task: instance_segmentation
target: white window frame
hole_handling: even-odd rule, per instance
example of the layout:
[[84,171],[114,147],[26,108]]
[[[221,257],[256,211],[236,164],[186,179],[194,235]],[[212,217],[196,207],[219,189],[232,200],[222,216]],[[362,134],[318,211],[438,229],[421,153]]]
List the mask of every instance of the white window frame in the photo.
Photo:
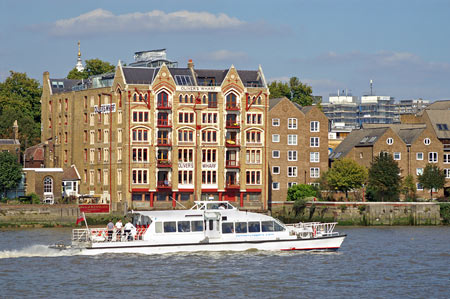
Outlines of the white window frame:
[[311,167],[310,170],[310,178],[319,178],[320,176],[320,168],[316,167]]
[[272,134],[272,142],[275,143],[279,143],[280,141],[280,135],[278,134]]
[[430,145],[431,143],[431,142],[430,138],[425,138],[423,142],[424,142],[425,145]]
[[446,179],[450,179],[450,168],[444,168],[444,172],[445,176]]
[[418,176],[423,174],[423,168],[416,168],[416,175]]
[[278,182],[272,182],[272,190],[280,190],[280,183]]
[[320,145],[320,138],[318,137],[310,137],[310,147],[319,147]]
[[289,188],[293,186],[297,185],[297,182],[288,182],[287,185],[288,189]]
[[295,134],[291,134],[289,135],[288,136],[288,145],[297,145],[298,143],[298,136]]
[[291,161],[297,161],[298,159],[298,152],[295,150],[289,150],[287,153],[287,157],[288,159],[286,160]]
[[[278,166],[272,166],[272,174],[280,174],[280,167]],[[276,172],[275,173],[275,168],[278,168],[278,171]]]
[[420,191],[423,190],[423,186],[419,183],[416,184],[416,189]]
[[310,124],[310,132],[320,132],[320,122],[318,121],[311,121]]
[[438,163],[438,153],[436,152],[429,152],[428,155],[428,162],[431,163]]
[[[401,152],[394,152],[393,159],[397,161],[401,160]],[[398,153],[398,158],[396,158],[396,156]]]
[[386,143],[389,145],[392,145],[394,142],[393,138],[390,137],[386,139]]
[[319,163],[320,161],[320,152],[310,152],[310,163]]
[[298,175],[298,170],[297,166],[288,166],[287,169],[287,176],[290,177],[297,177]]
[[280,126],[280,119],[278,118],[273,118],[272,121],[272,126],[276,127]]
[[[416,155],[416,160],[423,160],[423,155],[424,157],[423,152],[417,152]],[[419,156],[420,154],[420,158]]]
[[[278,150],[272,150],[272,158],[276,159],[280,158],[280,151]],[[276,158],[274,154],[277,153],[278,155]]]
[[443,154],[443,163],[446,164],[450,164],[450,154]]
[[298,128],[297,123],[297,118],[288,118],[288,129],[296,129]]

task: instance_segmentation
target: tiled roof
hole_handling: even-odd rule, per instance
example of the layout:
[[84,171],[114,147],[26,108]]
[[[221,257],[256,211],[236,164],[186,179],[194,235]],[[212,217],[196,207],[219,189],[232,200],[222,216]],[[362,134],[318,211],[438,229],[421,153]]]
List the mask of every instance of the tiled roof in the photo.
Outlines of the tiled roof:
[[440,101],[436,101],[431,104],[424,109],[426,110],[449,110],[450,108],[450,100],[442,100]]
[[122,67],[125,78],[125,80],[127,84],[151,84],[153,81],[155,74],[159,69],[150,68],[130,67]]
[[77,85],[82,81],[78,79],[50,79],[49,78],[52,91],[52,93],[56,93],[67,92],[72,91],[72,88],[76,85]]
[[450,110],[428,110],[428,109],[423,113],[427,113],[430,120],[437,136],[440,139],[450,139]]
[[398,130],[397,134],[398,134],[401,139],[408,145],[411,145],[420,135],[425,129],[424,127],[422,128],[407,128]]
[[273,99],[269,99],[269,110],[271,110],[273,108],[284,99],[287,99],[285,98],[271,98]]
[[65,181],[71,181],[78,180],[82,179],[80,178],[76,169],[75,166],[71,166],[73,167],[67,168],[64,170],[62,180]]

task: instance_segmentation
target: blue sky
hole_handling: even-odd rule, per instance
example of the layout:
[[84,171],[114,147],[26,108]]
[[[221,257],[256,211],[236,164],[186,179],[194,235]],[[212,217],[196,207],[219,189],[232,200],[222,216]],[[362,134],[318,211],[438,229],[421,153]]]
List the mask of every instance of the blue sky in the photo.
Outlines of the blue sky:
[[369,79],[373,80],[376,93],[402,99],[422,98],[431,100],[450,99],[450,0],[384,0],[360,1],[352,0],[264,1],[242,0],[212,1],[188,0],[142,1],[136,0],[120,1],[2,0],[0,4],[0,81],[4,80],[11,70],[25,72],[31,77],[41,80],[43,71],[49,71],[52,78],[65,77],[76,63],[77,41],[81,41],[83,59],[99,58],[115,64],[120,60],[132,63],[134,51],[167,48],[168,58],[178,61],[180,66],[186,66],[188,58],[193,60],[197,68],[227,68],[233,64],[239,69],[255,69],[261,65],[268,80],[285,80],[294,75],[313,87],[314,94],[325,96],[341,89],[348,89],[358,96],[369,90]]

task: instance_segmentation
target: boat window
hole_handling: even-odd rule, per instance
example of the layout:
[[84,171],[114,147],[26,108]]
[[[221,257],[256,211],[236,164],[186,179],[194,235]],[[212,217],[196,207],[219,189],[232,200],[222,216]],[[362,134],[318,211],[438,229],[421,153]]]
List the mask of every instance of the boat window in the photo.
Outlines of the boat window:
[[222,233],[225,234],[233,233],[234,231],[234,223],[230,222],[223,222],[222,225]]
[[213,230],[213,220],[209,220],[209,226],[208,224],[209,230]]
[[191,223],[192,231],[195,232],[202,232],[203,230],[203,221],[192,221]]
[[207,203],[207,208],[208,210],[215,209],[219,209],[219,204],[217,203],[209,203],[208,205]]
[[176,223],[175,221],[171,221],[169,222],[164,222],[164,231],[165,233],[176,232]]
[[235,226],[236,232],[237,233],[247,233],[247,222],[236,222]]
[[162,233],[163,231],[162,226],[162,222],[156,222],[155,225],[155,232],[158,233]]
[[189,232],[191,231],[190,226],[190,221],[178,221],[178,232]]
[[274,228],[273,221],[262,221],[262,232],[270,232],[274,231]]
[[274,231],[284,231],[285,229],[285,228],[276,222],[274,222]]
[[248,228],[249,232],[260,232],[260,223],[259,221],[257,222],[249,222],[248,224]]

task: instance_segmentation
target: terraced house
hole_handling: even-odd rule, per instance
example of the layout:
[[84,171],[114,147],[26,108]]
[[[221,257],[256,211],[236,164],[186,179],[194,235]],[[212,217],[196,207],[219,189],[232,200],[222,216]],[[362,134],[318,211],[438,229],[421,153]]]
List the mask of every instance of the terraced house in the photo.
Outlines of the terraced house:
[[195,69],[191,60],[186,68],[170,67],[164,62],[154,67],[142,62],[137,66],[124,67],[119,63],[114,73],[97,76],[84,80],[52,79],[48,72],[44,72],[42,104],[42,142],[52,142],[53,150],[46,165],[65,168],[75,164],[81,176],[80,194],[94,194],[102,196],[104,201],[128,202],[134,208],[169,208],[176,205],[174,199],[188,204],[200,199],[227,199],[244,208],[267,210],[268,178],[266,152],[267,113],[269,93],[262,69],[251,71],[236,70],[233,66],[226,70]]

